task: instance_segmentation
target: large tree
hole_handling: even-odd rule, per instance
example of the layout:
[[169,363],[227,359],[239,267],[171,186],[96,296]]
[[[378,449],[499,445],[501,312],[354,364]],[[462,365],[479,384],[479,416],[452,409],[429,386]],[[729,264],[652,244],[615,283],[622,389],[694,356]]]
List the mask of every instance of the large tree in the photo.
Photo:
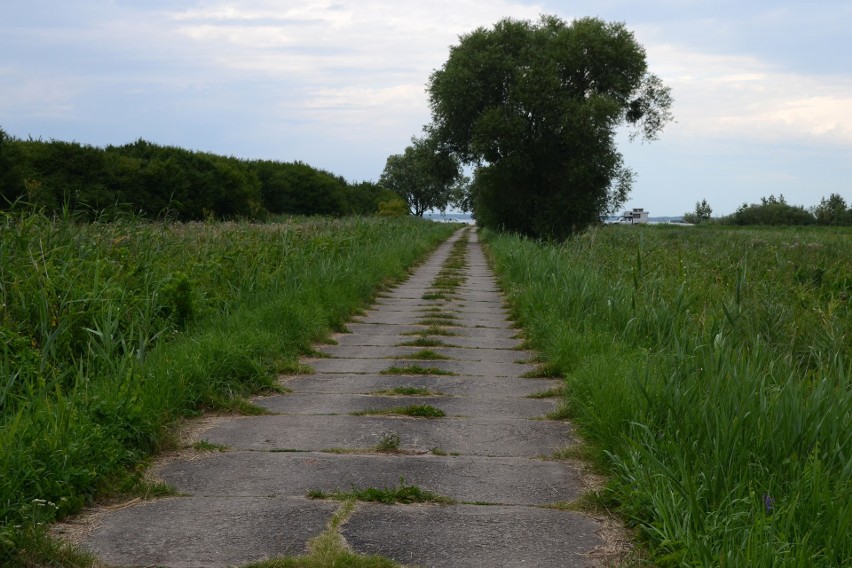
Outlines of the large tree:
[[380,185],[395,192],[407,203],[412,214],[422,216],[425,211],[432,209],[445,210],[450,204],[455,202],[458,182],[462,178],[459,161],[447,151],[439,148],[435,139],[427,136],[423,138],[412,138],[412,145],[407,147],[403,154],[392,155],[387,159],[385,168],[380,178]]
[[670,119],[671,100],[669,88],[647,70],[645,52],[624,25],[588,18],[567,23],[553,16],[543,16],[538,23],[503,19],[491,29],[480,28],[460,38],[460,43],[452,48],[447,63],[430,77],[429,92],[433,118],[431,133],[442,146],[476,169],[470,197],[474,214],[480,224],[548,238],[561,238],[598,220],[602,214],[615,210],[626,199],[633,177],[615,146],[616,129],[627,122],[635,127],[633,135],[652,141]]

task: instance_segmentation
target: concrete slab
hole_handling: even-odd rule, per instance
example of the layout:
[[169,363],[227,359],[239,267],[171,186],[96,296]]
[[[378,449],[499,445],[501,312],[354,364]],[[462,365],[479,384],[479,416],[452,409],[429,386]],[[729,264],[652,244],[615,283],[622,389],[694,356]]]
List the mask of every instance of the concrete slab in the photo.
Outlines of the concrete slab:
[[[305,359],[318,373],[281,378],[281,382],[295,391],[290,395],[258,398],[254,401],[278,414],[222,420],[196,437],[233,448],[229,451],[162,465],[160,476],[192,497],[149,502],[105,515],[84,545],[111,566],[232,566],[273,557],[302,554],[308,540],[321,532],[338,503],[305,500],[306,491],[396,486],[400,479],[464,502],[498,505],[384,506],[360,504],[342,531],[356,552],[385,555],[410,566],[432,567],[501,566],[590,566],[586,553],[599,544],[595,523],[578,514],[534,507],[547,503],[577,499],[581,486],[579,473],[564,463],[536,459],[575,443],[569,423],[531,419],[552,410],[558,401],[523,398],[560,384],[558,380],[518,378],[533,366],[525,363],[532,355],[518,348],[521,343],[474,233],[469,231],[468,260],[463,282],[451,300],[424,300],[460,232],[444,244],[402,284],[384,292],[375,307],[347,326],[352,333],[335,335],[337,345],[319,347],[334,358]],[[447,326],[456,336],[430,336],[454,347],[431,348],[454,358],[448,362],[388,358],[417,352],[419,347],[400,347],[428,329],[420,324],[435,309],[458,316],[454,326]],[[440,419],[349,415],[352,411],[410,405],[430,403],[451,415]],[[386,368],[411,364],[447,369],[460,375],[379,375]],[[427,388],[449,396],[385,397],[368,393],[400,386]],[[382,455],[371,450],[390,431],[400,436],[402,452]],[[350,450],[354,453],[324,453],[326,449]]]
[[[350,334],[357,335],[387,335],[402,338],[398,341],[405,341],[414,336],[428,332],[431,326],[413,325],[393,325],[349,323],[346,327]],[[452,327],[446,326],[451,335],[431,334],[438,338],[447,337],[461,337],[474,338],[480,341],[485,340],[511,340],[519,331],[513,329]]]
[[207,496],[203,498],[173,498],[150,501],[111,513],[93,532],[83,546],[111,566],[166,566],[172,568],[225,567],[260,561],[278,556],[304,554],[308,540],[320,534],[339,504],[296,498],[273,498]]
[[596,532],[596,523],[582,515],[570,512],[524,507],[426,506],[390,506],[362,504],[341,531],[354,550],[364,554],[377,554],[407,565],[434,568],[529,567],[542,568],[587,568],[593,565],[586,555],[602,543]]
[[[380,313],[374,313],[356,318],[352,323],[380,325],[423,325],[423,320],[436,319],[441,319],[440,316],[436,317],[429,313],[410,308],[405,310],[393,311],[384,311]],[[442,325],[471,328],[476,327],[493,327],[504,328],[509,327],[510,323],[503,314],[474,313],[461,310],[445,310],[441,314],[455,316],[452,320],[443,319],[447,323]]]
[[[514,337],[510,339],[502,338],[469,337],[451,336],[429,336],[433,339],[436,339],[448,344],[460,347],[475,349],[479,348],[494,349],[512,349],[522,345],[522,340]],[[387,346],[392,346],[416,340],[418,336],[401,336],[388,333],[384,335],[374,334],[370,335],[354,334],[339,334],[332,337],[339,345],[349,346],[356,345]]]
[[498,457],[533,457],[546,456],[575,442],[568,423],[541,420],[483,419],[475,418],[463,419],[447,417],[438,419],[374,416],[296,416],[285,415],[251,417],[225,422],[206,431],[203,436],[207,441],[237,449],[268,451],[347,449],[359,449],[375,447],[385,432],[395,432],[400,436],[402,449],[426,451],[436,447],[448,453]]
[[380,375],[331,375],[307,375],[287,377],[280,382],[285,386],[301,393],[342,393],[365,394],[378,390],[382,390],[402,386],[411,386],[439,391],[451,395],[490,396],[497,395],[523,397],[560,385],[561,381],[550,379],[518,379],[479,377],[475,379],[455,376],[422,376],[412,375],[406,376]]
[[336,415],[376,409],[386,409],[411,405],[430,405],[444,411],[448,416],[482,418],[497,416],[515,419],[528,419],[540,417],[556,409],[557,403],[554,399],[535,399],[494,396],[461,397],[457,396],[372,396],[355,394],[307,393],[296,393],[288,395],[267,397],[253,400],[252,402],[275,413],[295,415]]
[[415,360],[363,359],[324,358],[326,359],[308,359],[303,362],[312,367],[317,374],[376,374],[388,371],[392,368],[418,367],[439,369],[444,372],[471,377],[483,376],[490,377],[518,377],[535,369],[534,365],[491,361],[485,360],[478,361],[462,360]]
[[478,349],[463,348],[431,347],[426,348],[412,346],[408,347],[361,345],[338,345],[334,346],[319,346],[318,351],[333,357],[345,359],[384,359],[392,361],[396,358],[404,358],[425,349],[429,350],[452,359],[466,361],[488,361],[496,363],[515,363],[519,361],[528,361],[534,357],[533,353],[514,350],[482,348]]
[[348,491],[354,488],[388,488],[398,486],[402,477],[408,485],[415,485],[458,501],[498,504],[544,504],[575,500],[582,491],[573,472],[560,463],[516,458],[480,458],[425,455],[415,456],[377,455],[342,455],[319,453],[280,453],[234,451],[213,454],[203,459],[171,463],[158,472],[158,476],[181,491],[195,496],[268,497],[303,496],[313,489],[331,492],[337,490]]

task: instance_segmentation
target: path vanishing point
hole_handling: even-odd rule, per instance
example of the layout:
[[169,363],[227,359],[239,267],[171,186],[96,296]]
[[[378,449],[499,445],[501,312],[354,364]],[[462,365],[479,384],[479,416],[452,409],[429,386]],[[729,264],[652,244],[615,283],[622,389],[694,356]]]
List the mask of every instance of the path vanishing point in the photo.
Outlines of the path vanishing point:
[[[193,432],[193,439],[227,447],[227,451],[188,450],[155,466],[155,476],[176,488],[180,496],[139,502],[101,512],[80,544],[110,566],[226,567],[279,557],[305,555],[308,541],[326,530],[341,501],[308,498],[308,492],[397,487],[400,481],[454,500],[452,504],[382,504],[359,502],[339,531],[350,549],[360,554],[382,555],[410,567],[592,567],[607,561],[606,525],[592,515],[546,506],[574,501],[586,490],[576,464],[546,458],[574,443],[569,423],[543,419],[559,400],[527,397],[560,384],[554,380],[522,377],[535,368],[507,318],[504,303],[473,229],[462,229],[440,247],[404,283],[385,293],[367,313],[348,325],[349,332],[334,337],[336,344],[317,346],[325,356],[303,360],[315,373],[281,378],[290,393],[252,401],[272,412],[268,416],[211,418]],[[378,414],[354,415],[359,411],[388,409],[423,404],[445,411],[446,417],[428,418]],[[424,347],[447,359],[422,360]],[[398,387],[406,387],[417,396],[400,396]],[[464,262],[452,255],[454,243]],[[452,261],[459,271],[445,272]]]

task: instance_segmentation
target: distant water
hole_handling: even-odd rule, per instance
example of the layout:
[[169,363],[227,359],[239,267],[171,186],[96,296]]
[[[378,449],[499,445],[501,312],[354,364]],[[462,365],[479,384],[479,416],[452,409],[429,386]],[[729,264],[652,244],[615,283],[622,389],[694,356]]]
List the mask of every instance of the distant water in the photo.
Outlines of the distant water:
[[445,213],[435,212],[433,213],[425,213],[424,218],[439,222],[453,222],[469,224],[474,224],[475,222],[469,214],[459,213]]
[[[433,212],[424,214],[424,218],[439,222],[455,222],[469,224],[475,224],[475,221],[470,214],[458,213],[448,213]],[[649,217],[649,224],[662,224],[681,221],[681,216],[663,216],[659,217]],[[604,223],[616,223],[620,217],[614,216],[606,219]]]

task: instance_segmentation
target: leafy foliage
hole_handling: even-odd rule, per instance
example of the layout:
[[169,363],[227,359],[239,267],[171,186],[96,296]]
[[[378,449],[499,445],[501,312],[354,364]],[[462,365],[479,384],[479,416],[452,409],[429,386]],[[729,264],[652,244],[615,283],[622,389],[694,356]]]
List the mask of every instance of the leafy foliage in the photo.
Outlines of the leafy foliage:
[[455,182],[460,179],[460,167],[458,161],[447,152],[438,148],[436,140],[428,137],[422,139],[412,138],[412,145],[406,148],[403,154],[388,157],[385,168],[380,179],[380,184],[394,192],[405,200],[412,213],[417,216],[422,216],[427,210],[436,209],[443,211],[456,200]]
[[708,222],[711,218],[712,210],[706,199],[696,203],[695,210],[691,213],[687,213],[683,215],[683,220],[688,223],[697,224]]
[[848,207],[843,197],[838,194],[832,194],[827,198],[822,198],[820,204],[813,208],[813,213],[816,220],[817,224],[831,226],[848,226],[852,225],[852,207]]
[[773,194],[766,198],[762,198],[760,204],[743,204],[731,215],[722,219],[723,223],[735,225],[812,225],[816,223],[814,216],[803,207],[790,205],[786,201],[782,194],[777,199]]
[[537,25],[527,21],[503,20],[490,29],[480,28],[461,38],[445,65],[431,76],[429,91],[434,123],[430,131],[442,145],[465,162],[477,165],[469,199],[479,224],[535,236],[561,238],[598,220],[601,214],[612,210],[625,200],[633,179],[615,146],[615,128],[624,123],[636,125],[636,134],[652,141],[671,118],[669,89],[647,70],[644,50],[622,24],[608,23],[589,17],[569,24],[553,16],[544,16]]
[[69,209],[88,219],[114,218],[118,214],[141,214],[151,219],[166,218],[188,221],[214,217],[223,219],[244,218],[260,219],[269,214],[329,215],[338,216],[351,214],[370,215],[376,213],[380,202],[390,200],[395,194],[372,182],[350,184],[343,178],[300,162],[251,161],[153,144],[141,139],[123,146],[110,146],[103,149],[74,142],[29,140],[13,140],[0,133],[0,209],[5,209],[19,197],[31,206],[51,214]]

